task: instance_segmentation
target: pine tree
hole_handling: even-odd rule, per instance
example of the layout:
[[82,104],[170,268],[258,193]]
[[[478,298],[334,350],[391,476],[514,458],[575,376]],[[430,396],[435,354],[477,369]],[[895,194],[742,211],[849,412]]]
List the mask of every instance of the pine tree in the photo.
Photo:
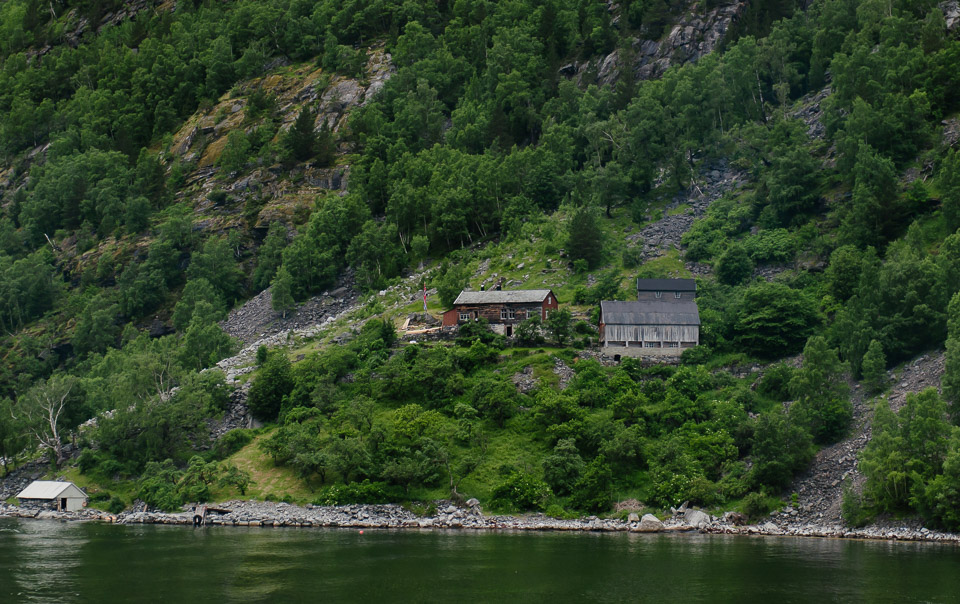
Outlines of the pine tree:
[[422,269],[429,250],[429,240],[426,236],[420,235],[416,235],[411,238],[410,251],[411,259],[413,263],[418,264],[418,268]]
[[292,278],[285,266],[281,266],[278,270],[272,285],[272,305],[273,309],[281,312],[284,319],[286,315],[286,312],[294,306],[294,300],[292,296]]
[[310,107],[306,106],[300,112],[296,120],[289,130],[284,138],[284,146],[295,161],[305,161],[313,157],[316,151],[316,135],[314,131],[315,116]]
[[245,165],[249,158],[251,150],[251,145],[249,139],[243,130],[232,130],[228,136],[227,142],[217,161],[217,165],[226,173],[231,173],[241,170]]
[[955,150],[947,154],[943,161],[940,172],[939,185],[942,197],[942,213],[947,224],[948,231],[954,231],[960,227],[960,153]]
[[866,387],[870,393],[876,393],[881,391],[886,381],[886,357],[883,351],[882,345],[876,340],[871,340],[867,351],[863,358],[861,367],[864,382]]
[[843,374],[849,369],[845,364],[840,362],[836,350],[831,348],[823,336],[814,336],[809,338],[803,352],[803,366],[795,374],[790,383],[790,392],[797,399],[790,412],[808,426],[816,441],[820,443],[833,443],[842,436],[852,417],[852,407],[848,397],[849,391]]
[[567,251],[571,259],[575,261],[579,259],[585,260],[589,268],[593,268],[600,263],[602,256],[602,234],[595,215],[591,208],[581,207],[576,209],[569,222],[568,229]]
[[334,163],[336,154],[336,145],[334,136],[326,120],[321,123],[320,131],[315,135],[314,146],[316,159],[315,164],[321,167],[326,167],[330,166]]
[[944,373],[942,379],[943,392],[949,408],[951,417],[954,424],[960,424],[960,291],[953,296],[948,308],[948,338],[946,342],[946,356]]
[[282,253],[287,244],[287,234],[286,229],[280,221],[272,221],[258,253],[258,261],[253,278],[255,288],[259,291],[268,287],[282,261]]

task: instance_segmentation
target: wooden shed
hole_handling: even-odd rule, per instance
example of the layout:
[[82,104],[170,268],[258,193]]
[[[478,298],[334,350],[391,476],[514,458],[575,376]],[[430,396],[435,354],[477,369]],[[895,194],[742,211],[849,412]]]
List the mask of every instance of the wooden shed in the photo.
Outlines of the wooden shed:
[[21,505],[32,505],[58,511],[77,511],[83,508],[87,498],[86,494],[72,482],[48,481],[34,481],[16,496]]
[[453,308],[443,313],[443,327],[450,327],[483,318],[487,320],[493,331],[511,337],[517,324],[533,316],[539,316],[544,322],[548,317],[550,312],[558,308],[558,301],[552,290],[544,289],[530,290],[521,290],[462,291],[454,303]]
[[634,356],[679,356],[684,349],[698,345],[700,321],[698,309],[694,301],[674,300],[676,301],[602,301],[599,328],[601,345],[607,354]]

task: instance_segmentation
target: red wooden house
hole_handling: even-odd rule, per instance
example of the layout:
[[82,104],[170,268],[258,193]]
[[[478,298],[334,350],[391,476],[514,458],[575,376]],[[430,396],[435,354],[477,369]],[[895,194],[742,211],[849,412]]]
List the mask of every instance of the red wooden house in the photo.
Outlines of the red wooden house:
[[487,320],[493,331],[512,338],[516,325],[536,314],[544,322],[551,311],[558,308],[558,301],[552,290],[542,290],[519,290],[463,291],[455,301],[452,308],[443,314],[442,325],[447,328],[482,318]]

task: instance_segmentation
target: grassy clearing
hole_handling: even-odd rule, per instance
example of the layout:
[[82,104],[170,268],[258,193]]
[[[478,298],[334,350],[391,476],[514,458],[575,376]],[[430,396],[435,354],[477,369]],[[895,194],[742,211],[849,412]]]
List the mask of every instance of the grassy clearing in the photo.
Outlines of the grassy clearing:
[[[135,481],[131,480],[114,481],[110,480],[102,480],[95,476],[82,474],[77,466],[72,467],[66,467],[55,473],[51,472],[45,479],[55,479],[72,482],[82,489],[90,498],[102,493],[107,493],[113,498],[122,500],[129,505],[136,497],[137,486]],[[104,501],[90,502],[90,507],[106,510],[110,499],[106,497]]]
[[469,477],[464,479],[459,490],[464,493],[469,493],[482,501],[489,501],[494,486],[502,481],[501,468],[514,467],[537,476],[542,474],[540,461],[548,449],[545,445],[532,439],[529,435],[533,432],[526,427],[529,420],[521,415],[509,421],[505,429],[495,433],[487,445],[483,460]]
[[[272,430],[258,436],[249,444],[225,460],[250,473],[253,482],[247,489],[245,498],[264,500],[268,498],[274,500],[289,499],[298,504],[308,503],[314,499],[316,489],[297,476],[292,469],[274,465],[273,460],[259,449],[258,443],[272,434]],[[230,487],[212,489],[213,500],[218,501],[241,497],[237,489]]]
[[691,278],[691,273],[685,266],[677,249],[671,249],[666,251],[665,255],[651,260],[647,262],[636,272],[643,276],[647,276],[659,278]]

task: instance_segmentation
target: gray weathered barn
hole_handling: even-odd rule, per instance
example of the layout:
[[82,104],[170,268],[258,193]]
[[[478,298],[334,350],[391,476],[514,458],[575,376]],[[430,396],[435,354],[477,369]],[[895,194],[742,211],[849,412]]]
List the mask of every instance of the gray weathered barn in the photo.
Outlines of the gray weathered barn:
[[21,505],[31,505],[58,511],[77,511],[82,509],[87,498],[86,494],[72,482],[48,481],[34,481],[16,496]]
[[672,301],[602,301],[599,327],[601,344],[605,353],[617,356],[653,356],[676,357],[682,354],[682,350],[699,345],[700,318],[696,301],[676,299]]

